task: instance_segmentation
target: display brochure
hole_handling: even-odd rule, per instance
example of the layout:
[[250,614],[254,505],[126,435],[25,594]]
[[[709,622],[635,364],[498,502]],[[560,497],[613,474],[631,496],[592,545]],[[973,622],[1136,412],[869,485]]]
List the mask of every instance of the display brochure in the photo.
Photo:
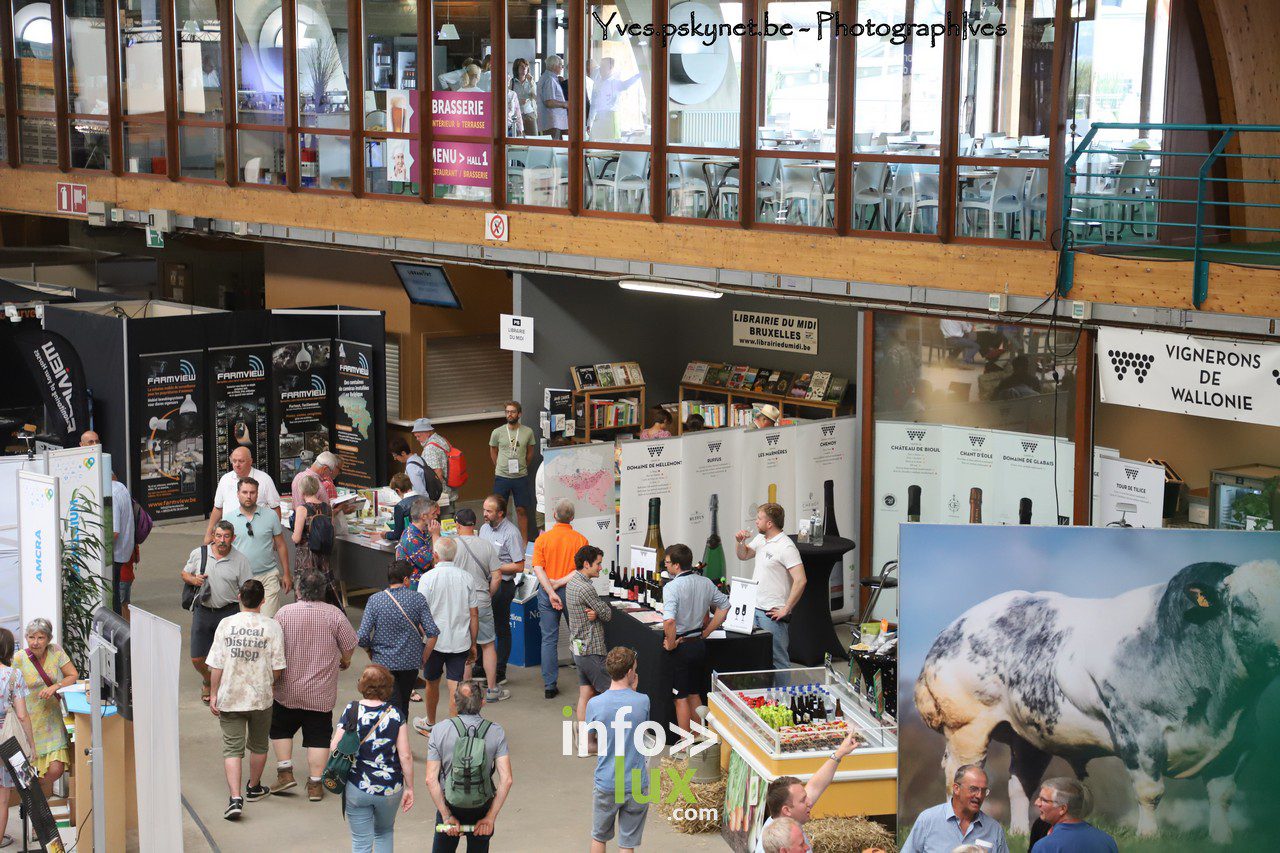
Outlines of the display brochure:
[[795,374],[790,371],[781,371],[769,392],[779,396],[786,396],[789,392],[795,379]]
[[811,373],[806,372],[798,375],[792,384],[788,394],[791,397],[797,399],[806,399],[809,394],[809,390],[812,377]]
[[625,362],[625,367],[629,380],[629,384],[636,385],[644,384],[644,377],[638,362],[633,361]]
[[616,386],[621,386],[629,384],[629,378],[624,364],[619,363],[609,365],[613,378],[613,384]]
[[337,340],[336,376],[337,380],[337,403],[335,411],[335,435],[334,448],[343,462],[340,485],[355,487],[367,487],[376,485],[377,460],[376,433],[373,423],[376,403],[373,346],[358,342]]
[[848,380],[840,377],[832,376],[824,401],[838,404],[842,402],[848,385]]
[[261,344],[209,350],[209,385],[215,472],[230,471],[229,453],[241,446],[249,448],[257,466],[269,470],[269,418],[268,397],[270,389],[267,367],[271,358],[270,345]]
[[575,390],[593,389],[599,387],[599,382],[596,373],[596,369],[594,365],[575,366],[571,371],[574,382]]
[[597,380],[602,388],[612,387],[616,384],[627,384],[625,383],[616,383],[612,365],[607,363],[603,363],[595,365],[595,369]]
[[813,374],[808,393],[806,400],[820,401],[824,400],[832,377],[830,372],[822,371],[818,371]]
[[681,382],[685,384],[704,384],[710,365],[704,362],[695,361],[689,363],[682,377]]
[[710,365],[705,378],[705,384],[712,387],[725,387],[727,383],[730,370],[724,365],[719,363]]
[[276,482],[287,485],[299,471],[310,466],[319,453],[329,450],[331,443],[329,410],[332,402],[329,395],[331,340],[323,339],[274,344],[272,355],[272,382],[274,390],[277,456]]
[[203,350],[182,352],[139,355],[139,373],[144,383],[136,425],[136,445],[140,454],[140,490],[135,489],[134,495],[154,519],[175,518],[200,514],[205,493],[205,405],[204,382],[202,378]]

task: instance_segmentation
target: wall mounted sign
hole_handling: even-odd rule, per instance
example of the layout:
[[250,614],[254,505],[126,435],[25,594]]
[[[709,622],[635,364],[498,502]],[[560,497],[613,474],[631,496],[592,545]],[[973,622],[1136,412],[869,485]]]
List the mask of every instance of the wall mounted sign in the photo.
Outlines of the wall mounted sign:
[[818,318],[734,310],[733,315],[733,346],[779,350],[812,355],[818,355]]

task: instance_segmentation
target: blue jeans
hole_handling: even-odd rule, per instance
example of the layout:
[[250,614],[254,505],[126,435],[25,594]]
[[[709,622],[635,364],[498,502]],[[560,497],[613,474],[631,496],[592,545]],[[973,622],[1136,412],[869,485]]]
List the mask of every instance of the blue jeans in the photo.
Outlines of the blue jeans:
[[[558,687],[558,644],[560,620],[564,618],[567,622],[567,610],[556,611],[552,606],[550,599],[545,590],[540,588],[538,592],[539,619],[542,639],[541,646],[541,668],[545,689]],[[564,590],[562,588],[556,591],[560,601],[565,602]]]
[[403,788],[392,795],[369,795],[350,782],[346,785],[346,816],[349,826],[353,853],[393,853],[394,824],[403,796]]
[[768,631],[772,636],[772,646],[773,668],[778,669],[788,669],[791,665],[788,648],[789,644],[789,624],[773,620],[765,610],[755,609],[754,623],[756,627]]

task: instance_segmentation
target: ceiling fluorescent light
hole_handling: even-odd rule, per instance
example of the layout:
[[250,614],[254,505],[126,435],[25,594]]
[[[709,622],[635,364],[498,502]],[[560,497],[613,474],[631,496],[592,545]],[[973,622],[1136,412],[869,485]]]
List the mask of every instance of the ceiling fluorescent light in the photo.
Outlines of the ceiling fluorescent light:
[[694,286],[634,279],[619,280],[619,287],[626,290],[709,299],[717,299],[722,297],[724,293]]

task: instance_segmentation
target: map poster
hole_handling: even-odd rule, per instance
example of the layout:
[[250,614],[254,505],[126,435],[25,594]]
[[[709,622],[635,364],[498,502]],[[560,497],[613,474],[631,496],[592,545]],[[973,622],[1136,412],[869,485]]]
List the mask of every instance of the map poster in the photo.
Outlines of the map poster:
[[337,404],[335,415],[335,449],[343,463],[341,485],[359,488],[376,486],[376,469],[375,432],[373,428],[374,395],[373,348],[369,344],[335,339],[337,350],[336,366]]
[[330,449],[330,400],[329,395],[331,340],[324,339],[274,344],[272,354],[272,380],[276,410],[272,423],[277,424],[277,451],[278,469],[276,479],[281,488],[287,488],[297,473],[313,463],[317,455]]
[[140,454],[140,490],[135,489],[134,496],[156,520],[200,515],[208,491],[205,487],[205,398],[202,379],[203,351],[139,355],[139,374],[144,382],[140,417],[135,421]]
[[255,466],[264,470],[268,468],[269,437],[268,410],[268,378],[266,366],[270,358],[270,347],[266,344],[209,350],[210,413],[212,418],[213,452],[215,457],[212,461],[216,474],[230,470],[229,454],[240,446],[246,447],[252,452]]
[[604,551],[605,566],[616,563],[615,445],[610,442],[547,449],[543,455],[546,509],[549,518],[559,500],[571,500],[575,506],[574,528],[586,536],[589,542]]

